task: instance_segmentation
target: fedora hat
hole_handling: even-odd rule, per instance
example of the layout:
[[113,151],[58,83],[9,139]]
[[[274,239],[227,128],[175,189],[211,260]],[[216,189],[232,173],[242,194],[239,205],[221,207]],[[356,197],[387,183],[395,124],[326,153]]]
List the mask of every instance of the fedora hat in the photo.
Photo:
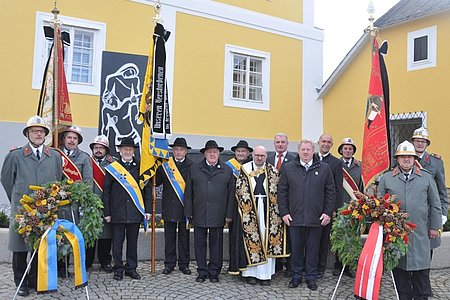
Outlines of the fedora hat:
[[219,147],[216,141],[212,140],[208,140],[206,143],[204,148],[200,149],[201,154],[202,153],[206,152],[204,151],[211,148],[215,148],[219,149],[220,153],[221,152],[225,149],[223,147]]
[[172,143],[174,144],[169,144],[169,147],[173,148],[175,146],[183,147],[189,150],[190,149],[192,148],[188,146],[186,141],[185,138],[181,137],[177,137],[179,138],[176,138],[174,142]]
[[231,151],[236,152],[234,151],[238,148],[245,148],[249,150],[251,152],[253,152],[253,148],[252,148],[248,146],[248,142],[244,140],[240,140],[235,146],[231,147]]
[[127,137],[125,138],[121,141],[120,145],[116,146],[119,147],[126,147],[124,146],[129,147],[138,148],[139,146],[134,143],[134,139],[130,138],[131,137]]

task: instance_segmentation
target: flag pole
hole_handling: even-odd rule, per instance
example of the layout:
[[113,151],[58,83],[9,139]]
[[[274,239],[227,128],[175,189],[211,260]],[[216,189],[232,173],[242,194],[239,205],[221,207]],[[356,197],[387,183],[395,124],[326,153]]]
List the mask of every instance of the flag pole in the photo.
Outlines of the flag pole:
[[53,73],[54,80],[53,89],[53,110],[52,114],[53,130],[53,141],[52,145],[55,149],[59,147],[58,142],[58,118],[59,120],[58,111],[58,64],[59,38],[58,19],[58,15],[60,11],[56,6],[56,0],[55,1],[55,5],[51,12],[53,13],[54,17],[53,21],[54,25],[54,34],[53,47],[54,55],[53,60],[54,58]]

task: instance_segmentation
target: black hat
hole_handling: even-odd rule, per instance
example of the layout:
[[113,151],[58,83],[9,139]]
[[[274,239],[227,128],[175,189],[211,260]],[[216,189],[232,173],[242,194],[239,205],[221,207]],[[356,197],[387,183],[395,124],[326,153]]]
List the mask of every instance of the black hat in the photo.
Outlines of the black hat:
[[211,148],[218,148],[221,153],[224,149],[223,147],[219,147],[216,141],[212,140],[208,140],[210,141],[207,141],[204,148],[200,149],[200,152],[202,153],[206,152],[204,151]]
[[173,148],[174,146],[178,146],[183,147],[189,150],[190,149],[192,148],[188,146],[186,141],[185,138],[179,137],[177,138],[176,138],[174,142],[172,143],[174,144],[169,144],[169,147]]
[[134,139],[130,138],[131,137],[127,137],[125,138],[121,141],[120,145],[116,146],[119,147],[125,147],[123,146],[138,148],[139,146],[134,143]]
[[231,147],[231,151],[236,152],[234,151],[238,148],[245,148],[249,150],[251,152],[253,152],[253,148],[249,147],[247,141],[243,140],[240,140],[237,144],[236,146]]

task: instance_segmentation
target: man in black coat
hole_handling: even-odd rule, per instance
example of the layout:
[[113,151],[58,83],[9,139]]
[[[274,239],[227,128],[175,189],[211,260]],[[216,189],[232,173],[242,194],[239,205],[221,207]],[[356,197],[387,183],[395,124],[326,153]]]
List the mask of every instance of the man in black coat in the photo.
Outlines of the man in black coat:
[[[125,138],[118,147],[121,158],[116,162],[112,163],[106,167],[106,174],[102,198],[104,205],[104,212],[105,220],[112,223],[112,233],[113,237],[112,241],[114,264],[114,280],[122,280],[124,274],[134,279],[138,280],[142,277],[136,272],[137,264],[137,246],[140,224],[144,219],[150,220],[151,198],[151,191],[148,184],[144,190],[139,190],[139,172],[140,164],[134,157],[134,152],[137,147],[132,138]],[[120,180],[125,180],[131,186],[137,187],[131,190],[136,194],[140,194],[143,199],[143,206],[137,198],[132,198]],[[122,258],[122,247],[126,235],[127,242],[126,265],[124,266]],[[117,176],[113,176],[114,170],[117,170]]]
[[313,158],[314,148],[312,141],[306,140],[302,140],[299,144],[299,155],[300,159],[285,165],[281,168],[278,189],[278,204],[280,213],[286,225],[290,226],[291,246],[291,267],[292,279],[288,286],[295,289],[302,282],[303,270],[305,270],[305,277],[308,288],[315,291],[318,288],[316,282],[316,269],[318,258],[320,235],[323,227],[329,224],[334,210],[335,187],[333,177],[330,169],[328,165]]
[[[223,262],[223,229],[225,222],[230,223],[232,216],[232,201],[235,201],[235,188],[232,170],[226,164],[219,161],[220,152],[225,148],[219,146],[214,140],[209,140],[200,152],[204,154],[205,159],[193,165],[190,170],[189,178],[186,184],[185,195],[185,214],[191,221],[194,227],[194,241],[198,275],[196,279],[197,282],[204,282],[208,276],[213,284],[219,281],[219,277]],[[208,265],[206,259],[207,241],[208,231],[209,235],[210,261]]]
[[[343,162],[331,154],[330,151],[333,145],[333,139],[331,135],[324,132],[320,137],[318,142],[319,148],[319,152],[314,155],[316,159],[328,164],[333,175],[336,192],[335,193],[333,209],[334,209],[333,216],[343,204],[342,200],[343,188]],[[324,226],[321,235],[319,254],[319,259],[317,269],[317,278],[322,278],[326,269],[330,243],[331,221],[327,226]]]
[[187,227],[186,217],[184,211],[184,191],[186,182],[188,179],[190,167],[194,162],[190,159],[186,157],[188,150],[191,149],[184,138],[180,137],[175,139],[174,143],[169,145],[173,150],[173,156],[156,170],[156,186],[163,185],[162,206],[162,217],[164,221],[165,251],[164,269],[162,273],[166,275],[170,274],[176,265],[177,261],[177,255],[176,248],[178,236],[178,265],[180,270],[186,275],[190,275],[189,264],[190,260],[189,239],[189,230]]

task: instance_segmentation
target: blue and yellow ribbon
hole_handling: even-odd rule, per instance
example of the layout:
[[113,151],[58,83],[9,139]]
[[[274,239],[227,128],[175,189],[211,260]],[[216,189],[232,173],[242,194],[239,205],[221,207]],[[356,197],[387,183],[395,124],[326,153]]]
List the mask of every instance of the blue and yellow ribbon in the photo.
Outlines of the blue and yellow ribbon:
[[76,225],[69,221],[57,219],[51,228],[47,229],[41,239],[38,250],[38,273],[37,292],[44,292],[55,291],[58,289],[57,264],[57,245],[56,232],[60,226],[63,230],[62,232],[71,244],[74,256],[75,288],[84,287],[87,283],[87,275],[85,265],[85,248],[83,235]]
[[233,173],[233,175],[237,178],[239,174],[239,172],[241,165],[235,158],[229,159],[231,160],[226,161],[226,164],[232,169]]
[[143,216],[144,229],[146,233],[148,227],[148,223],[145,217],[145,209],[144,202],[140,188],[138,184],[131,174],[118,162],[113,162],[104,168],[113,176],[113,178],[117,180],[127,192],[133,201],[134,204],[138,210]]
[[162,165],[165,172],[174,190],[182,205],[184,206],[184,195],[185,185],[186,185],[181,173],[180,172],[177,167],[173,158],[171,157],[169,160]]

